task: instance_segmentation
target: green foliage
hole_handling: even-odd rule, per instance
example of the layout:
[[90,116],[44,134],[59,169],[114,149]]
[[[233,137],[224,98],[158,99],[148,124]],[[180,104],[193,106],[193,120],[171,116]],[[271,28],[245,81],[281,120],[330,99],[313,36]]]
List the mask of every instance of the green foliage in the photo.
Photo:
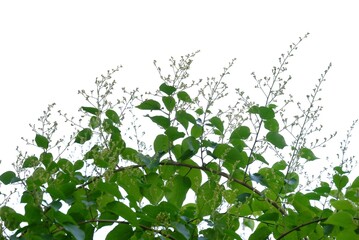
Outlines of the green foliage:
[[[93,239],[96,231],[106,226],[112,226],[104,239],[177,239],[181,240],[240,239],[359,239],[359,176],[350,182],[350,161],[344,156],[354,123],[341,146],[342,160],[325,174],[331,176],[325,180],[318,171],[319,180],[306,185],[304,166],[313,161],[320,161],[316,148],[323,147],[329,139],[311,141],[320,130],[316,125],[321,108],[316,105],[319,100],[320,85],[325,81],[326,69],[308,98],[309,104],[306,108],[300,104],[295,105],[299,115],[289,116],[285,110],[292,106],[292,96],[284,94],[288,81],[283,78],[288,61],[302,39],[298,43],[291,45],[289,51],[281,56],[279,66],[272,68],[272,76],[259,79],[253,74],[256,86],[264,95],[265,101],[258,104],[238,89],[234,99],[239,99],[226,109],[223,103],[229,89],[224,80],[233,64],[233,59],[218,78],[188,82],[189,70],[197,52],[182,57],[178,60],[170,58],[170,65],[173,75],[162,75],[162,70],[155,64],[162,81],[157,91],[144,100],[137,90],[130,92],[122,89],[123,98],[112,104],[111,97],[116,82],[110,79],[118,69],[113,70],[95,81],[96,89],[89,94],[83,90],[79,91],[92,107],[80,107],[82,114],[79,123],[60,112],[61,116],[74,127],[74,134],[69,133],[68,142],[64,139],[57,140],[53,134],[57,129],[57,125],[49,120],[52,104],[40,119],[41,127],[32,126],[36,138],[26,141],[37,149],[30,155],[20,153],[14,171],[5,171],[0,176],[0,181],[5,185],[16,186],[24,212],[10,206],[10,194],[0,209],[2,235],[12,239]],[[142,131],[155,134],[153,138],[139,134]],[[139,125],[139,116],[145,116]]]

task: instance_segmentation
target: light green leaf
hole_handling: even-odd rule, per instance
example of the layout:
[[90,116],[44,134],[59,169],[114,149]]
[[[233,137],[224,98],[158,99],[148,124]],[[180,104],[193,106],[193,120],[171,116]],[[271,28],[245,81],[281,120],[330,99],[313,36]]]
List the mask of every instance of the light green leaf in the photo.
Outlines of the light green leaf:
[[353,217],[350,213],[343,211],[339,211],[330,216],[324,223],[342,227],[345,228],[351,228],[355,227],[355,225],[353,221]]
[[185,199],[186,199],[187,193],[191,186],[191,182],[189,178],[187,177],[182,176],[178,175],[175,175],[174,177],[167,181],[166,185],[166,189],[165,196],[168,201],[168,202],[172,204],[178,208],[181,208],[182,205]]
[[279,130],[279,124],[277,120],[273,118],[272,119],[268,119],[264,121],[264,127],[268,130],[274,132],[278,132]]
[[301,148],[299,151],[299,156],[309,161],[312,161],[318,159],[310,149],[306,148]]
[[197,124],[194,124],[191,130],[191,136],[196,137],[194,138],[198,138],[202,136],[203,132],[203,127]]

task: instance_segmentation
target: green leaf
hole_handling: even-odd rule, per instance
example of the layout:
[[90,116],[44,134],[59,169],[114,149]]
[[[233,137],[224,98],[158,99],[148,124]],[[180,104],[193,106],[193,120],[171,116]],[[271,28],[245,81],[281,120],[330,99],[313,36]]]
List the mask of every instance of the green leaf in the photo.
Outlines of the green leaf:
[[261,161],[261,162],[266,164],[269,165],[269,164],[261,154],[253,153],[253,157],[257,160]]
[[343,175],[336,174],[333,176],[333,180],[338,190],[341,191],[347,184],[349,180],[349,178],[347,176]]
[[46,149],[48,148],[49,142],[47,138],[41,135],[37,134],[36,133],[35,141],[38,147],[40,147]]
[[119,116],[118,116],[117,112],[113,111],[115,110],[109,109],[108,109],[105,114],[110,120],[117,124],[121,123],[120,122]]
[[185,160],[190,158],[195,155],[198,151],[200,146],[200,143],[193,137],[191,136],[186,138],[182,141],[181,148],[181,155],[180,160]]
[[172,95],[176,90],[176,88],[172,86],[167,85],[166,83],[162,83],[159,88],[160,90],[161,91],[167,94],[168,95]]
[[259,107],[257,105],[250,107],[250,109],[248,111],[249,113],[254,114],[258,114],[259,112]]
[[339,211],[330,216],[324,223],[342,227],[345,228],[351,228],[355,227],[355,225],[353,221],[353,217],[350,213],[343,211]]
[[82,107],[82,110],[88,113],[98,116],[100,113],[99,109],[91,107]]
[[7,206],[2,206],[0,209],[0,217],[4,223],[5,227],[9,229],[8,230],[12,231],[16,230],[20,227],[20,223],[24,221],[24,216],[21,216],[23,215],[17,213],[16,211],[11,208]]
[[29,157],[28,157],[25,159],[22,167],[25,168],[29,168],[38,166],[40,162],[39,161],[37,157],[35,156],[31,156]]
[[268,132],[266,136],[267,141],[271,143],[276,147],[282,149],[287,145],[283,136],[276,132]]
[[330,203],[337,211],[342,210],[354,213],[354,215],[356,211],[355,207],[352,202],[351,202],[347,200],[335,200],[333,199]]
[[117,184],[113,184],[113,183],[99,181],[96,186],[98,190],[100,190],[106,193],[108,193],[118,198],[118,199],[122,199],[123,198],[122,194],[121,194]]
[[203,131],[203,127],[197,124],[194,124],[191,130],[191,136],[196,137],[194,138],[198,138],[202,136],[204,129]]
[[74,169],[75,171],[78,170],[82,169],[84,165],[84,161],[82,160],[78,160],[74,163],[73,167],[74,165]]
[[167,129],[170,125],[170,121],[167,117],[161,116],[148,116],[153,122],[165,129]]
[[0,181],[1,181],[6,185],[20,181],[20,180],[16,175],[15,173],[11,171],[6,171],[8,172],[4,172],[0,177]]
[[271,233],[272,231],[265,225],[260,224],[252,234],[250,235],[249,240],[264,240],[268,239],[268,237]]
[[149,200],[151,204],[157,205],[162,199],[164,197],[164,193],[163,189],[164,185],[163,181],[160,176],[156,173],[150,173],[147,175],[143,176],[143,185],[141,188],[141,192],[145,198],[146,197]]
[[190,97],[187,92],[183,91],[179,91],[177,94],[178,99],[183,101],[186,102],[191,103],[192,101]]
[[97,116],[93,116],[90,118],[89,125],[92,129],[95,129],[101,125],[101,119]]
[[140,105],[136,106],[138,108],[142,110],[160,110],[161,108],[161,107],[160,103],[154,100],[150,99],[143,101]]
[[287,167],[287,163],[283,160],[279,161],[273,164],[272,169],[276,170],[278,171],[283,170]]
[[92,135],[92,130],[88,128],[85,128],[79,132],[75,138],[75,143],[83,144],[87,141],[91,139]]
[[216,117],[213,117],[209,120],[212,125],[212,126],[216,127],[223,135],[224,128],[223,123],[221,119],[215,116]]
[[106,240],[115,240],[119,239],[119,235],[122,240],[130,240],[134,233],[132,227],[129,225],[120,223],[114,228],[110,231],[106,237]]
[[202,108],[198,108],[197,110],[194,111],[199,115],[202,115],[204,112]]
[[272,108],[266,107],[259,107],[259,115],[263,120],[272,119],[275,117],[275,114]]
[[274,132],[278,132],[279,130],[279,124],[276,119],[272,118],[273,119],[268,119],[264,121],[264,127],[268,130]]
[[233,146],[243,146],[243,141],[241,140],[247,139],[250,135],[250,129],[246,126],[241,126],[237,128],[232,132],[229,140],[230,142]]
[[184,137],[185,135],[183,132],[179,132],[178,129],[178,127],[168,127],[165,132],[165,133],[168,137],[171,142],[172,140],[172,142],[176,140]]
[[63,224],[64,229],[69,232],[74,236],[76,240],[81,240],[85,239],[85,234],[79,227],[79,226],[72,224],[65,223],[67,224]]
[[222,196],[223,186],[219,185],[217,182],[209,180],[199,187],[196,200],[198,213],[199,217],[201,217],[209,215],[213,213],[220,205],[222,201]]
[[163,98],[162,96],[162,101],[164,104],[166,108],[169,112],[172,112],[173,108],[174,109],[176,102],[174,98],[170,96],[164,96]]
[[168,202],[172,204],[178,208],[181,208],[182,205],[185,199],[186,199],[187,193],[191,186],[191,182],[189,178],[187,177],[182,176],[178,175],[175,175],[174,177],[167,181],[166,186],[165,196],[168,201]]
[[279,213],[277,212],[267,212],[259,216],[256,220],[259,221],[274,221],[274,222],[278,221],[279,217]]
[[106,206],[107,211],[111,212],[119,216],[120,216],[126,220],[132,225],[136,227],[140,226],[139,225],[136,214],[133,210],[123,203],[118,201],[115,201],[108,203]]
[[[178,169],[180,170],[178,171],[179,175],[188,177],[190,179],[191,183],[191,189],[196,193],[202,182],[202,174],[200,169],[192,168],[190,169],[188,168],[183,167]],[[182,163],[195,166],[198,167],[198,166],[199,165],[192,160],[189,159],[185,160]]]
[[306,148],[301,148],[299,151],[299,156],[309,161],[312,161],[318,159],[310,149]]
[[169,151],[170,143],[169,145],[169,140],[168,136],[161,134],[155,138],[153,146],[154,148],[155,153],[166,153]]

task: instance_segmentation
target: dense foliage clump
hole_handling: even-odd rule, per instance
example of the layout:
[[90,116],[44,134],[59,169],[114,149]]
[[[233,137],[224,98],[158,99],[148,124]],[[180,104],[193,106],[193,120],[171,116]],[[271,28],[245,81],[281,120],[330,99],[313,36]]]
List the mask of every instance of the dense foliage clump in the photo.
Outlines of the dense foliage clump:
[[[85,98],[87,104],[80,108],[82,115],[78,121],[59,110],[58,115],[72,127],[68,135],[59,137],[61,124],[51,120],[54,106],[50,105],[39,119],[39,124],[30,125],[35,134],[33,139],[25,140],[32,149],[27,152],[20,151],[14,170],[4,172],[0,175],[1,187],[16,186],[17,190],[3,197],[3,203],[0,209],[1,227],[1,238],[20,239],[92,239],[96,231],[106,226],[112,226],[105,239],[251,239],[359,239],[359,176],[350,183],[348,176],[353,165],[353,158],[345,156],[354,122],[340,148],[340,160],[317,171],[313,177],[306,175],[306,164],[319,160],[315,153],[316,149],[324,146],[335,134],[321,140],[318,136],[322,126],[317,123],[322,107],[318,105],[321,86],[330,67],[321,75],[312,92],[306,96],[307,102],[295,103],[292,95],[286,93],[287,84],[291,81],[291,77],[286,75],[288,60],[301,42],[303,38],[291,45],[289,51],[279,57],[279,65],[273,68],[270,77],[258,78],[254,73],[255,87],[263,95],[263,101],[252,100],[241,88],[231,92],[224,80],[236,59],[231,61],[218,78],[189,81],[189,70],[197,52],[175,59],[170,57],[170,74],[164,74],[154,61],[162,82],[155,92],[141,95],[138,89],[131,91],[122,88],[120,99],[113,103],[115,82],[112,78],[119,68],[110,71],[94,81],[96,88],[89,92],[80,89],[79,94]],[[14,198],[19,200],[18,208],[12,205]]]

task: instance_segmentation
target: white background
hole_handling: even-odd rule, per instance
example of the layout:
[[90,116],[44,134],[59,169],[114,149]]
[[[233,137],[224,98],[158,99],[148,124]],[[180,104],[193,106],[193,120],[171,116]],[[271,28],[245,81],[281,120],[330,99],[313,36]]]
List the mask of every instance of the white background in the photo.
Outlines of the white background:
[[[340,132],[333,146],[337,146],[354,119],[359,118],[358,74],[359,66],[359,16],[356,1],[171,1],[0,1],[0,149],[1,171],[10,168],[16,157],[15,147],[22,144],[20,136],[33,137],[27,123],[33,123],[49,103],[56,102],[58,108],[68,112],[75,112],[84,103],[77,93],[77,89],[92,89],[95,78],[110,69],[120,65],[124,67],[117,76],[120,86],[131,88],[139,87],[144,91],[159,86],[160,80],[153,65],[154,58],[165,69],[170,56],[178,57],[197,50],[201,50],[192,67],[193,76],[205,78],[218,75],[232,58],[238,59],[227,80],[231,88],[242,87],[250,89],[253,83],[250,73],[254,70],[258,76],[270,75],[271,66],[277,64],[279,55],[287,50],[290,43],[295,42],[308,31],[311,35],[301,45],[290,62],[289,73],[293,76],[292,87],[296,94],[308,94],[329,63],[333,64],[322,91],[324,110],[321,120],[325,127],[325,133]],[[355,129],[350,154],[358,155],[359,132]],[[338,149],[326,149],[327,154],[335,157]]]

